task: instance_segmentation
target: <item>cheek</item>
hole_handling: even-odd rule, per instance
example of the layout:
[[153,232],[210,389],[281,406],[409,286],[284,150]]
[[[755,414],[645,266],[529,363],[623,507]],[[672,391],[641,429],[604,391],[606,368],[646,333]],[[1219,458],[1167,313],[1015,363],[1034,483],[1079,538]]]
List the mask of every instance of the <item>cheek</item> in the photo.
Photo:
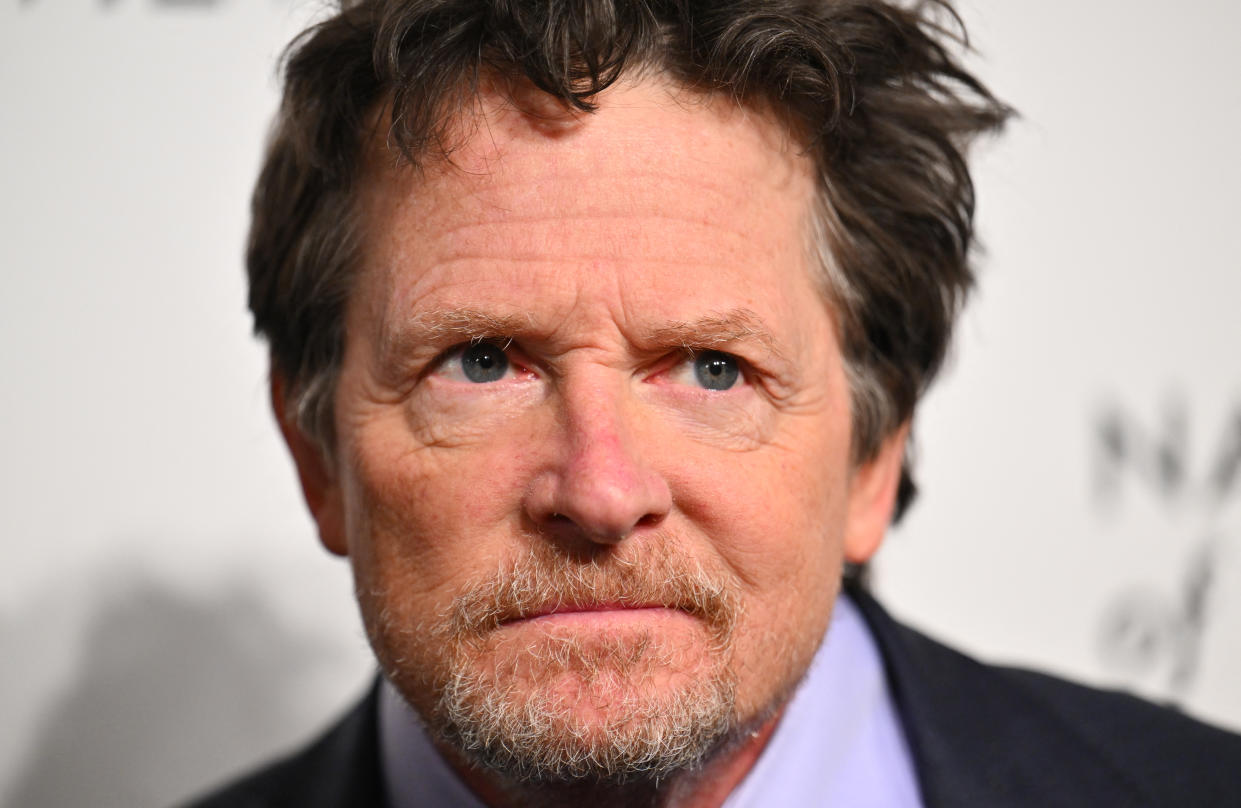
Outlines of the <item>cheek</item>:
[[482,452],[529,428],[532,413],[544,398],[543,386],[534,380],[526,378],[489,385],[471,386],[467,384],[446,383],[432,378],[421,384],[402,406],[407,433],[405,441],[421,447],[448,450],[463,450],[468,454],[476,450]]
[[820,574],[841,550],[846,499],[847,461],[844,452],[802,441],[796,451],[772,444],[761,449],[683,465],[673,490],[681,492],[677,505],[691,522],[706,535],[716,551],[750,587],[760,593],[775,594],[798,586],[803,577]]
[[524,462],[508,441],[497,438],[456,448],[426,446],[411,438],[404,416],[397,413],[385,419],[376,419],[358,431],[345,462],[347,470],[346,505],[350,551],[359,581],[394,595],[400,591],[411,596],[435,595],[446,603],[459,593],[470,578],[490,571],[516,530]]
[[843,462],[826,453],[818,455],[787,452],[769,447],[766,451],[733,456],[727,464],[715,463],[715,473],[703,473],[685,485],[710,494],[682,503],[686,514],[719,559],[735,573],[740,583],[743,608],[733,645],[730,665],[737,678],[738,712],[748,716],[765,708],[803,673],[825,631],[842,570],[845,505]]
[[734,391],[705,395],[700,391],[670,383],[643,385],[642,393],[651,410],[670,431],[670,437],[676,439],[685,438],[709,448],[737,452],[751,452],[773,441],[778,423],[778,413],[753,390],[744,386]]

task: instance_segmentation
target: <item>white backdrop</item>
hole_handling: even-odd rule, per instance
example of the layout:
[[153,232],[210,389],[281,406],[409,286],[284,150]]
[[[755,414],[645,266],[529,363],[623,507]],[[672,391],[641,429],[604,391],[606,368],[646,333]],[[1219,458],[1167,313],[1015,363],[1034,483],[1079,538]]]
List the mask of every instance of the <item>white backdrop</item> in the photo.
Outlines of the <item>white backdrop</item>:
[[[0,8],[0,523],[0,800],[9,805],[162,806],[246,764],[309,735],[364,687],[373,669],[353,607],[346,567],[319,550],[266,408],[263,351],[249,336],[240,259],[249,191],[276,96],[273,63],[282,46],[320,6],[293,0],[4,0]],[[965,317],[955,359],[922,410],[918,431],[923,498],[880,555],[877,588],[900,617],[988,659],[1032,664],[1093,682],[1135,688],[1231,728],[1241,721],[1241,392],[1238,231],[1241,220],[1241,50],[1241,6],[1222,0],[1165,3],[1111,0],[971,1],[962,8],[980,52],[976,68],[1024,117],[979,155],[980,228],[988,247],[980,292]]]

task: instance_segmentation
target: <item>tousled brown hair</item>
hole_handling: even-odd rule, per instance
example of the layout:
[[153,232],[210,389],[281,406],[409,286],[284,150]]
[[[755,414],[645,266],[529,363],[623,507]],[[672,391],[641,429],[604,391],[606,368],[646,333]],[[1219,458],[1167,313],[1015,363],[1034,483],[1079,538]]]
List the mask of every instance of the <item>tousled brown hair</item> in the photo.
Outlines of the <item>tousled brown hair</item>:
[[[963,28],[948,2],[935,0],[903,4],[874,0],[347,0],[339,13],[307,30],[290,45],[284,68],[284,95],[255,192],[247,264],[255,330],[269,341],[274,373],[282,379],[299,425],[328,452],[333,444],[332,399],[344,345],[344,311],[357,261],[358,237],[354,194],[362,172],[363,148],[377,111],[387,109],[388,142],[412,165],[444,155],[452,145],[445,140],[457,113],[472,101],[484,74],[531,85],[569,108],[590,112],[593,98],[628,71],[653,68],[696,93],[726,95],[777,114],[814,157],[820,181],[813,238],[825,291],[838,317],[853,406],[853,455],[858,463],[874,455],[883,439],[911,417],[917,400],[943,362],[957,312],[974,280],[968,257],[973,240],[974,190],[963,152],[974,137],[1001,126],[1010,113],[952,54],[965,45]],[[906,463],[898,499],[898,516],[913,496],[914,484]]]

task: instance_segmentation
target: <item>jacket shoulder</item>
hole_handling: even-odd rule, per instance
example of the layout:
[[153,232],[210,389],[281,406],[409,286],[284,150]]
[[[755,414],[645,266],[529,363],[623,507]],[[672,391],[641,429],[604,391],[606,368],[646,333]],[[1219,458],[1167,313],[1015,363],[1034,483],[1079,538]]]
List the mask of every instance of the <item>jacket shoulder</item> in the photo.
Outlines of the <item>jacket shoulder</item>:
[[1123,692],[1091,688],[1037,672],[1014,668],[994,668],[996,676],[1024,695],[1036,709],[1045,710],[1049,722],[1074,734],[1082,745],[1098,751],[1100,757],[1106,757],[1120,771],[1128,772],[1135,785],[1148,794],[1163,793],[1170,796],[1198,793],[1241,804],[1241,736],[1190,717],[1171,707],[1157,705]]
[[377,723],[377,688],[373,689],[330,729],[304,749],[266,765],[217,790],[198,798],[183,808],[353,808],[357,806],[373,806],[380,808],[386,804],[379,759]]
[[879,644],[892,691],[916,763],[926,805],[983,805],[1030,806],[1096,804],[1152,805],[1241,805],[1241,737],[1127,694],[1088,687],[1029,670],[983,664],[894,621],[866,592],[851,591]]

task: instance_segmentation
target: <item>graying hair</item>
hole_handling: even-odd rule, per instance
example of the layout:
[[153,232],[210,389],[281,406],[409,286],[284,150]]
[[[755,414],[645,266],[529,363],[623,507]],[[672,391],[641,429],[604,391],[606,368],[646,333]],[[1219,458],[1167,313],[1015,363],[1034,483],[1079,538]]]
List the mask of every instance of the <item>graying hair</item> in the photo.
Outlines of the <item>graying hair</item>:
[[[335,444],[332,404],[345,341],[343,317],[358,261],[357,185],[361,181],[363,145],[372,137],[377,111],[386,110],[390,146],[414,167],[451,150],[448,134],[458,112],[476,100],[483,73],[535,88],[566,107],[589,113],[595,97],[625,74],[650,66],[692,92],[723,95],[778,117],[814,158],[821,181],[810,243],[838,324],[852,397],[854,461],[870,459],[887,436],[912,417],[914,406],[943,361],[958,311],[972,284],[974,189],[965,159],[966,148],[980,133],[998,130],[1012,112],[958,63],[952,52],[966,46],[964,30],[947,0],[549,0],[358,0],[296,38],[286,55],[283,99],[253,198],[253,219],[247,256],[254,329],[269,341],[273,373],[283,380],[292,412],[303,431],[329,453]],[[912,476],[906,462],[898,495],[898,517],[914,493]]]

